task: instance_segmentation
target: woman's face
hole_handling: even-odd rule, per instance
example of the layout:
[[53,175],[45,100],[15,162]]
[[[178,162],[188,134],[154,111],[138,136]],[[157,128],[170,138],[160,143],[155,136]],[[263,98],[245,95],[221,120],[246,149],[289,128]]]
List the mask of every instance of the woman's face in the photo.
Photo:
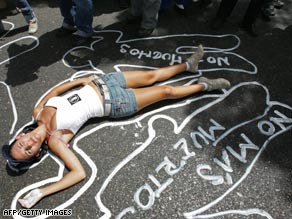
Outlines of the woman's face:
[[12,157],[16,160],[26,160],[31,158],[35,156],[38,156],[41,149],[42,143],[43,141],[41,135],[36,132],[34,131],[25,134],[23,133],[19,135],[16,137],[16,141],[12,147],[11,148],[10,152]]

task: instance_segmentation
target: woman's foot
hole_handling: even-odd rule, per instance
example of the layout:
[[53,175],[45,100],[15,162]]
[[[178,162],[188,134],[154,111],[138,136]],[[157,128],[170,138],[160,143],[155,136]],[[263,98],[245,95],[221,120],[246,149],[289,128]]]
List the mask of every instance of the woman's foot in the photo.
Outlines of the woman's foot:
[[29,34],[33,34],[37,32],[38,28],[38,24],[37,21],[33,21],[35,22],[31,22],[29,23],[28,32]]
[[205,77],[200,77],[197,82],[199,84],[201,84],[205,86],[205,89],[203,90],[210,91],[216,90],[229,88],[231,85],[229,81],[223,78],[211,79],[209,79]]
[[198,65],[201,59],[203,58],[204,54],[204,49],[202,45],[199,45],[198,47],[192,56],[187,59],[187,67],[188,65],[187,71],[189,71],[195,73],[197,71],[198,67]]

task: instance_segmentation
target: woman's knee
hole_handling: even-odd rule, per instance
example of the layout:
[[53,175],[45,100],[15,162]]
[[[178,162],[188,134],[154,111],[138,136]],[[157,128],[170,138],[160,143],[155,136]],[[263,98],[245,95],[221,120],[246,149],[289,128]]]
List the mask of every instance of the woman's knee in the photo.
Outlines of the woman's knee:
[[166,86],[168,85],[164,86],[161,86],[162,88],[163,95],[165,99],[171,98],[175,96],[175,91],[174,87],[170,86]]

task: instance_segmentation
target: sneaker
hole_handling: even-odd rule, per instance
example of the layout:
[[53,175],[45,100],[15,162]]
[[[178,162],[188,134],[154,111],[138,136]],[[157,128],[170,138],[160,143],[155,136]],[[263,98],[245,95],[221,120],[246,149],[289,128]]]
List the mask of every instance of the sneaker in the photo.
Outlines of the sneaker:
[[86,44],[90,42],[91,42],[92,38],[91,36],[87,37],[83,37],[76,34],[73,34],[73,43],[72,41],[73,46],[81,46]]
[[154,29],[155,28],[148,29],[144,28],[140,28],[138,32],[138,36],[141,37],[147,37],[151,35],[153,33]]
[[197,82],[198,84],[202,84],[206,87],[205,90],[210,91],[216,90],[229,88],[231,85],[229,81],[223,78],[211,79],[209,79],[205,77],[200,77]]
[[38,28],[38,23],[36,20],[35,22],[31,22],[29,23],[28,32],[29,34],[33,34],[37,32]]
[[76,32],[76,31],[75,27],[74,29],[69,29],[62,26],[63,27],[61,27],[57,30],[56,37],[61,38],[66,37],[70,35],[75,32]]
[[187,61],[189,65],[189,69],[187,69],[191,72],[195,73],[197,71],[198,67],[198,65],[201,59],[203,58],[204,54],[204,49],[202,45],[199,45],[198,47],[191,57],[188,58]]

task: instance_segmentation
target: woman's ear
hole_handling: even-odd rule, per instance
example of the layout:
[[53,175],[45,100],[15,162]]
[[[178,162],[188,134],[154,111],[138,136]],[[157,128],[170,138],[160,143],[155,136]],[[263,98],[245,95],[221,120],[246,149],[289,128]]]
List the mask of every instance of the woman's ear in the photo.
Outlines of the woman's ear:
[[24,136],[25,134],[26,133],[21,133],[16,136],[16,140],[17,140]]

